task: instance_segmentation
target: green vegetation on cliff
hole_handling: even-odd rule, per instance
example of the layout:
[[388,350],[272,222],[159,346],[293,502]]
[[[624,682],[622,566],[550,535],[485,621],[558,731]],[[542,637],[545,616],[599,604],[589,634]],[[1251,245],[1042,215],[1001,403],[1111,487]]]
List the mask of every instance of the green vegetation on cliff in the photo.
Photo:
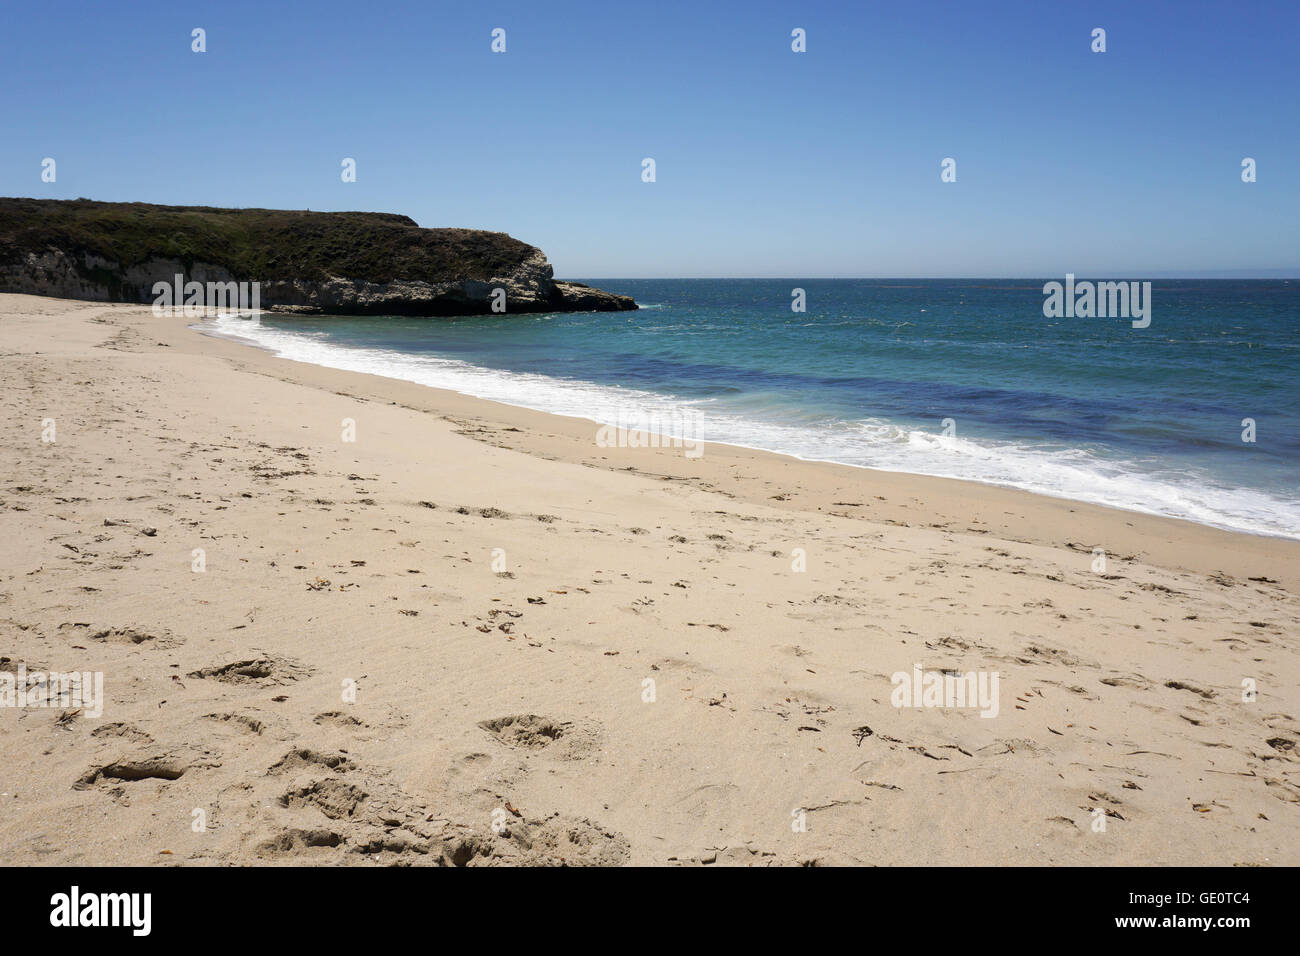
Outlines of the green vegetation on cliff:
[[57,249],[80,258],[86,252],[126,268],[157,259],[178,260],[188,268],[197,262],[222,266],[241,281],[292,278],[318,282],[331,275],[379,283],[400,279],[484,280],[507,273],[538,250],[505,234],[457,228],[423,229],[407,216],[383,213],[298,211],[175,206],[71,200],[0,198],[0,266],[21,262],[28,254]]

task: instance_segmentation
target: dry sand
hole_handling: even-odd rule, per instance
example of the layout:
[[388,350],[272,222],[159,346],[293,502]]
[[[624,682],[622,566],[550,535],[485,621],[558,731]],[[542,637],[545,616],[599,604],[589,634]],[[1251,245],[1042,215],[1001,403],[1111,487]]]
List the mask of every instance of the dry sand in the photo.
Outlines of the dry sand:
[[[0,431],[0,670],[103,671],[103,715],[0,707],[0,863],[11,864],[803,864],[1300,864],[1299,544],[983,486],[832,466],[711,444],[699,460],[672,449],[597,448],[593,423],[531,412],[401,382],[291,363],[135,308],[0,294],[4,424]],[[924,669],[999,672],[1000,712],[891,706],[891,673]],[[1094,546],[1108,551],[1106,574],[1092,570]],[[356,442],[342,441],[343,419],[355,420]],[[54,419],[56,441],[42,442],[43,420]]]

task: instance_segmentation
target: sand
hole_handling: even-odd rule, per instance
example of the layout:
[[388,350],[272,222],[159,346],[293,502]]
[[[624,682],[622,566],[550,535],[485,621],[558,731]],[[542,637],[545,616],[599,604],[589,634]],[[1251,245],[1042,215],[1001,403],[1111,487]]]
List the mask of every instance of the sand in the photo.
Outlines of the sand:
[[[0,706],[0,864],[647,864],[1190,864],[1300,864],[1299,544],[968,483],[838,467],[712,444],[695,460],[678,449],[598,448],[595,425],[380,378],[292,363],[134,307],[0,294],[3,418],[0,430],[0,670],[102,672],[103,710]],[[999,674],[998,715],[967,707],[894,707],[891,674],[924,670]]]

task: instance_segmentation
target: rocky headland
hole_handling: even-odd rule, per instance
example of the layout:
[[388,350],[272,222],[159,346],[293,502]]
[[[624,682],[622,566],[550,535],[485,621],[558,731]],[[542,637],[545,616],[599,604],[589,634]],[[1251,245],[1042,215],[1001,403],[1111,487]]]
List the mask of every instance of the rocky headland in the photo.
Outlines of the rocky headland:
[[261,307],[271,311],[355,315],[456,316],[492,313],[503,288],[506,313],[636,310],[633,298],[557,279],[543,251],[503,233],[457,228],[422,228],[407,216],[383,213],[214,208],[69,200],[0,198],[0,291],[96,301],[153,303],[155,283],[194,282],[204,283],[258,282]]

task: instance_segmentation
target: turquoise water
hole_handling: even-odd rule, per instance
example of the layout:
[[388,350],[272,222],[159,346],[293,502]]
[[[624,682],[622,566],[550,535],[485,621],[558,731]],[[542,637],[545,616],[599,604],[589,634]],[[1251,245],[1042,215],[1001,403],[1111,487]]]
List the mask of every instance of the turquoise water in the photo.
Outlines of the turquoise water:
[[[291,359],[393,376],[527,407],[614,422],[627,411],[666,421],[689,410],[701,438],[860,466],[976,480],[1260,533],[1300,537],[1297,467],[1300,459],[1300,281],[1155,280],[1149,328],[1134,329],[1126,318],[1044,318],[1042,280],[606,280],[589,283],[637,298],[640,312],[439,319],[313,317],[222,318],[209,330],[243,338]],[[806,290],[806,313],[790,310],[795,286]],[[1245,418],[1255,420],[1256,442],[1242,442]]]

